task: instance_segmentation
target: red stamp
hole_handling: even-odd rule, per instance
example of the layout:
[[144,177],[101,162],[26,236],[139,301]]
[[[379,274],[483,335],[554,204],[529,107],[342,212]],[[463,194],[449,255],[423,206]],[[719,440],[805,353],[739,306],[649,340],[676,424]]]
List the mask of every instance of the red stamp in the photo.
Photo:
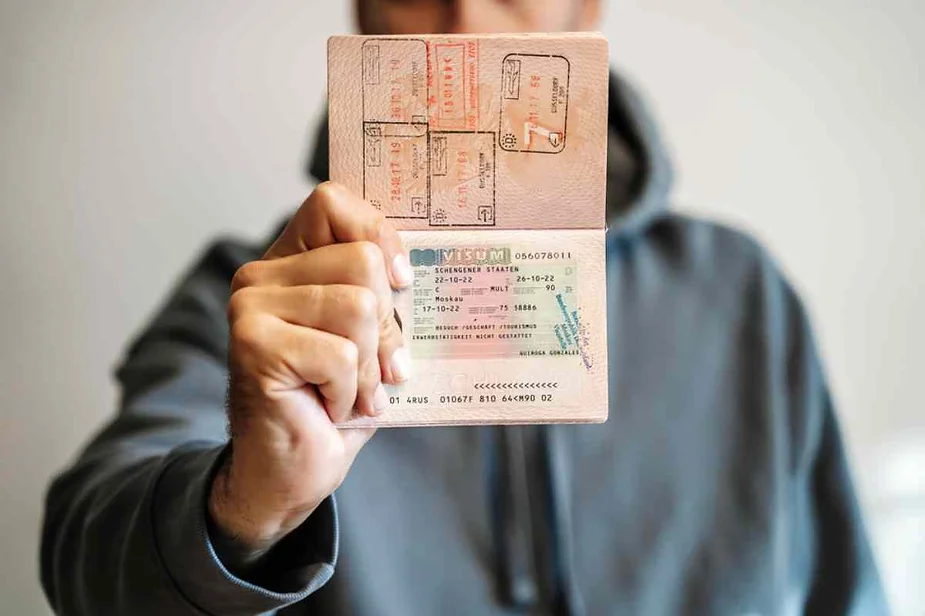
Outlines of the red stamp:
[[478,129],[479,110],[478,63],[478,43],[474,41],[453,42],[429,44],[428,49],[430,123],[432,128],[438,130],[455,130],[474,131]]

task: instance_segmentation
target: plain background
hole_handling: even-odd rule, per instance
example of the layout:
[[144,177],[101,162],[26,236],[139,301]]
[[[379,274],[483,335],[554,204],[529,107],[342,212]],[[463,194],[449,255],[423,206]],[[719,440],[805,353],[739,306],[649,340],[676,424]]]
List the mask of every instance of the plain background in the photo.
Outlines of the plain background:
[[[224,231],[259,239],[308,192],[303,169],[325,88],[325,38],[353,27],[347,0],[162,0],[158,2],[135,0],[1,0],[0,7],[0,522],[0,611],[7,614],[47,614],[37,581],[37,543],[44,486],[116,404],[111,372],[129,336],[138,330],[207,238]],[[831,379],[869,525],[894,608],[898,614],[925,614],[925,417],[922,406],[925,294],[921,267],[925,262],[925,76],[925,4],[920,0],[612,1],[604,27],[614,61],[652,100],[680,170],[675,198],[681,210],[735,224],[757,234],[778,258],[807,302]]]

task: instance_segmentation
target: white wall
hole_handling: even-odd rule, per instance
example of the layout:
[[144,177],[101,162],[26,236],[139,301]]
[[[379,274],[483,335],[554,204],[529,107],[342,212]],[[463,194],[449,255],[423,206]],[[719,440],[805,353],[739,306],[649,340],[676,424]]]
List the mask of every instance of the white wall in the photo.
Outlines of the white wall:
[[[258,238],[307,191],[302,166],[324,90],[325,36],[350,29],[348,3],[316,0],[163,0],[155,3],[136,0],[0,0],[0,451],[0,612],[47,614],[37,583],[37,537],[44,484],[115,405],[110,371],[128,336],[139,327],[206,238],[225,230]],[[920,268],[925,262],[925,186],[917,169],[925,158],[925,84],[920,70],[925,51],[925,6],[919,0],[796,0],[724,2],[720,0],[613,1],[605,27],[615,60],[655,102],[680,166],[679,201],[685,209],[745,226],[763,238],[793,277],[810,307],[831,377],[873,535],[897,614],[925,612],[921,575],[925,568],[925,425],[919,394],[925,344],[925,295]]]

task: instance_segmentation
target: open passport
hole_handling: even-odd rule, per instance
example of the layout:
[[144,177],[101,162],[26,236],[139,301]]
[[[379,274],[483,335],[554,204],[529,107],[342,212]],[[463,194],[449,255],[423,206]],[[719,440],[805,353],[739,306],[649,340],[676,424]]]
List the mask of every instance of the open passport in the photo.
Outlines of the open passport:
[[416,425],[599,422],[606,420],[608,404],[605,268],[605,207],[608,75],[608,43],[600,34],[453,35],[396,37],[334,36],[328,42],[330,175],[381,210],[400,231],[415,275],[412,286],[394,295],[397,315],[414,362],[414,376],[402,386],[388,387],[391,406],[378,418],[354,418],[345,425],[409,426]]

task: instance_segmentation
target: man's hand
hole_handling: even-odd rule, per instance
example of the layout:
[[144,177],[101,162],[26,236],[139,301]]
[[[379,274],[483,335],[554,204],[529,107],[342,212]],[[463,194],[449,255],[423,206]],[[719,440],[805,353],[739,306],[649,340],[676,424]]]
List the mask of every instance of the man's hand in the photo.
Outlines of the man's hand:
[[232,453],[214,480],[209,501],[210,515],[221,531],[249,552],[244,561],[257,558],[299,525],[340,485],[355,457],[375,429],[339,429],[334,425],[347,419],[355,412],[375,417],[389,404],[382,382],[397,383],[409,378],[410,360],[393,312],[391,289],[410,285],[412,274],[400,238],[382,214],[338,184],[323,183],[314,190],[261,261],[244,264],[234,276],[228,314],[230,333],[228,412],[231,430]]

